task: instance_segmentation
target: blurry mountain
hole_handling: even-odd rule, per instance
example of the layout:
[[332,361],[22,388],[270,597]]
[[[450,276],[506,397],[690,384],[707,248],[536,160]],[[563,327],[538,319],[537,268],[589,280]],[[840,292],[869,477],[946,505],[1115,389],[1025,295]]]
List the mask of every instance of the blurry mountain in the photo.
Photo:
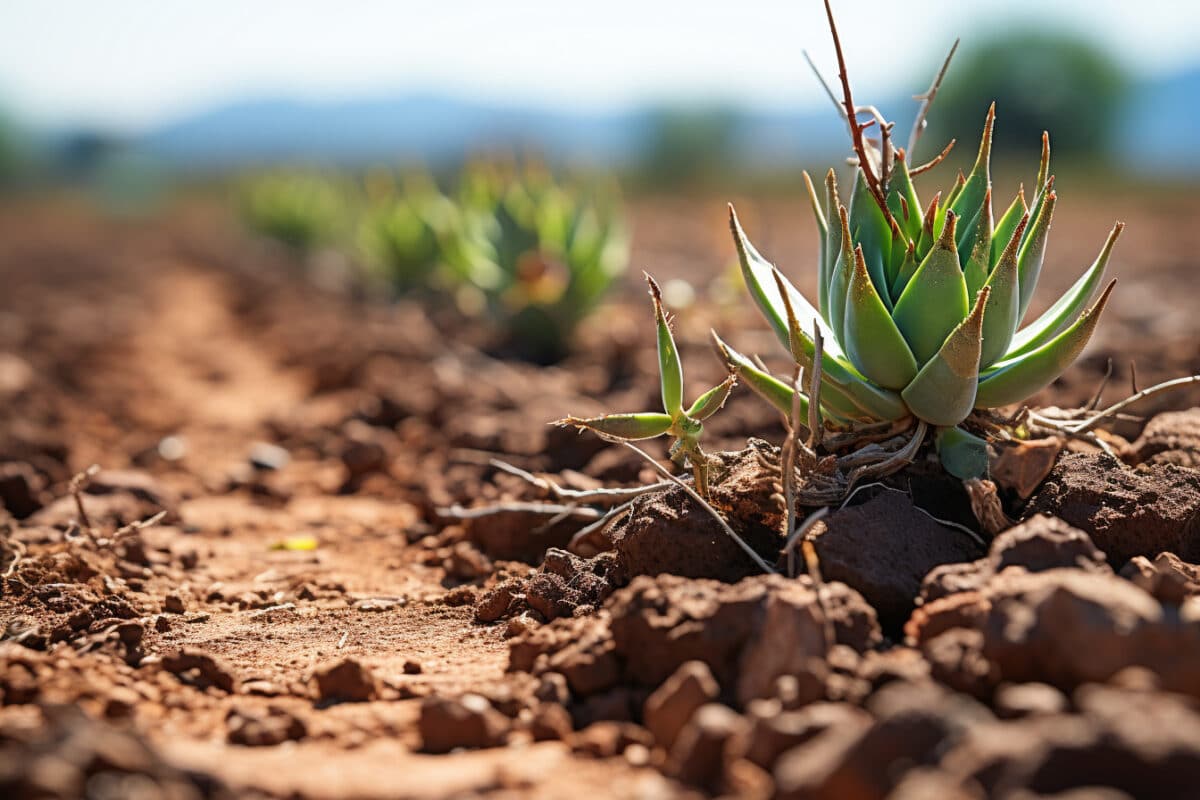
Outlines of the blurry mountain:
[[[647,148],[661,146],[664,120],[676,125],[681,116],[656,107],[606,113],[585,113],[532,108],[494,107],[440,96],[412,95],[309,104],[283,99],[240,102],[188,117],[152,132],[135,144],[138,149],[176,168],[192,170],[234,169],[275,163],[308,162],[346,166],[413,160],[447,164],[483,150],[514,149],[541,153],[547,157],[611,165],[638,164]],[[845,133],[830,108],[798,113],[728,110],[728,133],[719,140],[726,152],[712,154],[735,159],[742,165],[767,165],[842,152]]]
[[1200,153],[1195,146],[1200,140],[1200,65],[1186,72],[1137,86],[1131,91],[1117,132],[1118,154],[1131,171],[1164,178],[1200,175]]

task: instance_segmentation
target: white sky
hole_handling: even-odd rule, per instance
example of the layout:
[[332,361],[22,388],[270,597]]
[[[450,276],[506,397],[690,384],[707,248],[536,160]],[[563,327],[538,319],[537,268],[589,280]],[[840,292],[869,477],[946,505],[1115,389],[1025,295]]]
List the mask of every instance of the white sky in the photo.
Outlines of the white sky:
[[[833,60],[820,0],[606,0],[433,0],[75,0],[1,0],[0,5],[0,104],[36,123],[52,125],[87,122],[130,131],[230,99],[269,95],[317,99],[375,92],[418,90],[443,91],[481,100],[588,108],[613,107],[651,99],[723,98],[776,108],[816,102],[819,95],[799,52],[806,47],[831,76]],[[860,93],[905,87],[938,61],[956,34],[969,40],[990,28],[1044,14],[1103,43],[1139,73],[1165,73],[1200,61],[1200,3],[1191,0],[898,0],[837,0],[836,5],[851,71]]]

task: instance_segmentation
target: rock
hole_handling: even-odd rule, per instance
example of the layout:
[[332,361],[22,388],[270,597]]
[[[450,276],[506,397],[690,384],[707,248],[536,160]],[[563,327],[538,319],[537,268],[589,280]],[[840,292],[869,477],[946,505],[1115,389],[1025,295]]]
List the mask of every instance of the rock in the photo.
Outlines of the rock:
[[285,448],[268,443],[257,442],[251,445],[248,457],[249,464],[256,469],[266,471],[276,471],[284,468],[290,461],[290,454]]
[[648,731],[635,724],[629,722],[597,721],[572,736],[572,748],[574,752],[598,758],[609,758],[623,753],[632,746],[649,748],[653,743],[652,738]]
[[422,751],[430,753],[447,753],[457,748],[485,748],[503,745],[508,726],[508,720],[492,707],[486,699],[476,694],[466,694],[458,698],[431,696],[422,701],[418,723],[418,728],[422,742]]
[[407,675],[417,675],[423,673],[423,668],[420,662],[412,660],[406,660],[402,667],[403,673]]
[[1012,566],[1019,566],[1031,572],[1041,572],[1049,569],[1073,567],[1087,571],[1111,573],[1104,554],[1093,543],[1088,534],[1055,517],[1036,515],[997,535],[990,548],[987,563],[994,574]]
[[235,692],[236,680],[228,669],[209,654],[194,649],[184,648],[163,656],[161,662],[162,668],[174,674],[182,681],[201,688],[215,687],[229,693]]
[[1075,703],[1082,713],[1038,715],[1010,722],[979,725],[967,733],[942,761],[942,769],[959,780],[975,782],[990,797],[1008,797],[1020,789],[1039,795],[1064,796],[1057,793],[1076,787],[1103,787],[1136,797],[1191,798],[1200,775],[1200,717],[1190,704],[1174,696],[1091,685],[1076,691]]
[[731,758],[744,758],[769,771],[780,755],[786,751],[803,744],[834,727],[859,727],[870,723],[870,716],[858,707],[844,703],[815,702],[799,710],[785,710],[779,700],[754,700],[746,708],[747,727],[730,746]]
[[1149,593],[1164,604],[1180,605],[1189,597],[1200,595],[1200,566],[1183,562],[1175,553],[1163,552],[1154,557],[1152,561],[1143,556],[1136,556],[1128,562],[1121,572],[1122,576]]
[[1021,684],[1010,684],[1002,686],[996,692],[993,703],[997,716],[1004,719],[1014,719],[1043,714],[1052,714],[1066,712],[1069,703],[1065,695],[1054,687],[1043,683],[1030,682]]
[[686,784],[703,788],[715,794],[722,786],[725,762],[724,754],[726,746],[733,738],[743,734],[747,724],[745,720],[728,707],[714,703],[709,703],[697,709],[675,740],[671,749],[666,772]]
[[571,736],[573,729],[571,717],[569,713],[563,706],[556,703],[541,703],[534,709],[530,723],[530,733],[535,741],[554,740],[567,740]]
[[[987,800],[977,786],[963,782],[937,769],[928,767],[915,769],[907,773],[888,796],[888,800],[974,800]],[[1063,796],[1057,795],[1055,800],[1067,800]],[[1090,798],[1090,800],[1108,800],[1105,798]],[[1015,795],[1008,800],[1018,800]]]
[[566,548],[575,533],[590,521],[569,515],[547,527],[546,515],[525,511],[506,511],[488,515],[486,519],[468,520],[464,525],[468,539],[491,558],[535,564],[540,563],[549,548]]
[[316,683],[318,698],[325,703],[348,702],[363,702],[375,699],[378,693],[376,678],[365,666],[355,659],[348,658],[334,664],[319,668],[314,672],[313,677]]
[[[695,578],[709,578],[730,582],[761,573],[760,569],[710,515],[679,487],[673,486],[662,491],[642,495],[635,500],[629,514],[613,526],[609,534],[621,564],[630,576],[671,574]],[[712,503],[723,510],[730,526],[769,563],[774,561],[781,546],[777,505],[770,500],[771,489],[762,479],[762,468],[758,461],[759,453],[774,451],[767,443],[752,439],[744,451],[710,454],[719,465],[712,471],[721,477],[711,487]]]
[[48,800],[89,797],[186,798],[190,800],[222,800],[234,795],[215,774],[175,767],[125,722],[114,724],[88,716],[76,706],[47,704],[40,710],[41,724],[6,724],[0,727],[0,762],[3,766],[0,789],[5,798],[44,798]]
[[551,672],[542,675],[538,686],[535,692],[535,697],[541,701],[565,706],[570,700],[569,688],[565,677],[558,673]]
[[518,595],[523,593],[524,582],[518,579],[511,579],[501,583],[484,593],[477,603],[475,609],[475,615],[476,621],[483,623],[493,622],[507,617],[514,606]]
[[1132,470],[1110,456],[1077,453],[1064,455],[1029,504],[1026,514],[1049,513],[1086,532],[1100,549],[1106,553],[1110,564],[1116,569],[1136,555],[1151,557],[1163,551],[1173,551],[1186,561],[1200,561],[1200,472],[1171,465],[1154,465]]
[[624,579],[612,553],[602,553],[590,559],[584,559],[566,551],[550,547],[539,571],[527,579],[509,579],[483,594],[476,606],[476,620],[483,622],[492,621],[534,610],[544,620],[571,617],[591,612],[601,604]]
[[990,605],[980,627],[984,635],[983,652],[1006,679],[1016,681],[1043,681],[1067,690],[1083,682],[1104,680],[1126,666],[1137,662],[1131,638],[1145,627],[1161,621],[1161,608],[1149,595],[1117,577],[1070,570],[1053,570],[1036,574],[1004,574],[996,577],[985,592]]
[[41,482],[37,474],[30,465],[23,462],[0,463],[0,508],[7,510],[15,519],[25,519],[40,509],[42,505],[38,497],[38,487]]
[[171,592],[165,595],[163,602],[163,609],[166,613],[177,614],[182,614],[186,612],[186,604],[182,596],[179,592]]
[[272,746],[288,741],[303,739],[307,734],[307,729],[303,721],[282,708],[271,706],[265,710],[231,709],[226,717],[227,741],[231,744],[250,746]]
[[824,528],[814,534],[814,543],[824,579],[843,582],[856,590],[874,607],[884,629],[898,631],[908,618],[926,575],[938,565],[974,560],[982,555],[979,546],[963,533],[943,526],[915,507],[904,493],[888,491],[879,494],[864,504],[835,511],[822,521]]
[[990,564],[986,558],[975,561],[940,565],[929,572],[923,579],[917,604],[919,606],[957,593],[977,591],[987,582],[991,575]]
[[824,613],[815,593],[810,587],[797,581],[766,597],[763,619],[757,630],[746,644],[742,652],[736,695],[740,707],[753,699],[772,696],[777,678],[787,675],[814,673],[823,677],[823,659],[832,643],[826,640],[826,622]]
[[[742,650],[751,645],[759,652],[770,646],[769,640],[760,636],[770,598],[779,597],[773,628],[780,632],[793,623],[802,626],[803,632],[788,633],[792,641],[811,643],[817,656],[824,653],[824,640],[818,646],[806,623],[797,621],[811,618],[817,597],[807,576],[792,581],[777,575],[751,577],[732,585],[705,580],[689,580],[671,575],[638,577],[627,587],[615,593],[608,603],[615,651],[623,658],[628,676],[641,685],[658,686],[686,660],[704,660],[725,692],[737,685],[742,671]],[[841,608],[832,613],[835,637],[860,643],[880,640],[870,607],[854,592],[829,583],[830,595],[842,593]],[[772,665],[755,673],[754,692],[769,684],[763,676],[774,678],[780,665],[788,663],[793,654],[772,655]]]
[[458,541],[450,549],[450,554],[444,561],[443,566],[448,576],[459,580],[470,581],[491,574],[493,563],[469,541]]
[[698,708],[717,699],[721,690],[705,662],[693,660],[683,663],[647,700],[643,710],[643,717],[646,728],[653,734],[656,743],[669,752],[678,734]]
[[778,797],[827,797],[886,798],[907,769],[935,763],[942,749],[960,738],[977,725],[992,721],[992,715],[979,703],[930,682],[916,684],[892,683],[871,697],[869,709],[876,719],[866,725],[832,728],[805,744],[784,753],[778,760],[775,771]]
[[1192,468],[1200,467],[1200,408],[1192,408],[1184,411],[1167,412],[1156,415],[1147,423],[1140,436],[1132,445],[1132,452],[1136,463],[1169,464]]

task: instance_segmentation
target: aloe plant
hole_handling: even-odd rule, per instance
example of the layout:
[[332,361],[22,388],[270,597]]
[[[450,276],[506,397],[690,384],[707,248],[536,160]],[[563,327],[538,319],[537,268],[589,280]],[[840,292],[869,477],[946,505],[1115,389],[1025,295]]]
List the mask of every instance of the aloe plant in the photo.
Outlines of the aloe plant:
[[735,383],[734,375],[700,395],[690,406],[684,407],[682,366],[667,313],[664,308],[660,289],[651,276],[646,274],[656,319],[658,356],[663,411],[657,412],[620,413],[590,418],[567,417],[555,423],[593,431],[603,438],[615,441],[638,441],[667,435],[674,439],[669,452],[672,460],[680,468],[691,464],[696,490],[703,497],[707,497],[709,460],[700,445],[704,422],[723,406]]
[[[743,276],[757,305],[797,363],[811,370],[815,353],[814,330],[819,329],[825,344],[821,364],[820,409],[829,420],[842,424],[915,418],[936,428],[938,448],[947,469],[962,478],[982,476],[987,466],[985,442],[961,427],[973,411],[1018,403],[1054,380],[1078,357],[1092,334],[1116,281],[1102,287],[1107,261],[1123,226],[1117,222],[1094,263],[1043,315],[1021,328],[1040,274],[1057,199],[1049,169],[1049,137],[1045,136],[1034,198],[1028,206],[1022,193],[995,219],[989,165],[995,105],[988,113],[974,168],[924,206],[919,200],[904,150],[893,148],[885,137],[879,149],[857,148],[861,154],[848,205],[841,199],[834,171],[828,173],[821,198],[805,174],[820,240],[816,302],[811,302],[751,245],[731,207],[730,221]],[[793,389],[718,338],[719,347],[735,372],[785,414],[792,408]]]
[[280,172],[255,178],[243,188],[241,207],[243,220],[251,230],[281,242],[303,254],[335,237],[346,218],[346,200],[338,185],[332,180],[320,175],[298,172]]
[[464,219],[453,260],[463,277],[482,293],[492,314],[507,328],[513,347],[534,360],[553,361],[565,354],[574,328],[595,307],[628,264],[628,238],[615,192],[557,183],[546,170],[527,167],[518,173],[490,164],[476,166],[465,173],[459,199]]
[[385,281],[398,293],[451,287],[458,277],[450,273],[449,265],[462,225],[462,213],[459,207],[441,191],[431,177],[423,173],[411,173],[405,176],[399,192],[388,191],[376,199],[359,226],[359,247],[372,274]]

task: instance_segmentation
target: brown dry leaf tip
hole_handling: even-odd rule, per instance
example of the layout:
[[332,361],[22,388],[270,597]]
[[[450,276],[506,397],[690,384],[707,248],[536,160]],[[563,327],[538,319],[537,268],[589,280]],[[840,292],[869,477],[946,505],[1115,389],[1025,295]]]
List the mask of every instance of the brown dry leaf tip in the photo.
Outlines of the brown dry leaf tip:
[[955,236],[958,215],[952,210],[947,208],[945,222],[941,236],[936,244],[937,247],[947,249],[953,252],[957,252],[956,240]]
[[661,320],[670,328],[672,327],[672,318],[667,313],[663,304],[661,289],[655,280],[646,270],[642,272],[648,284],[650,293],[655,309],[656,316]]
[[940,203],[941,192],[939,191],[933,197],[924,215],[923,227],[931,236],[934,226],[935,216]]

